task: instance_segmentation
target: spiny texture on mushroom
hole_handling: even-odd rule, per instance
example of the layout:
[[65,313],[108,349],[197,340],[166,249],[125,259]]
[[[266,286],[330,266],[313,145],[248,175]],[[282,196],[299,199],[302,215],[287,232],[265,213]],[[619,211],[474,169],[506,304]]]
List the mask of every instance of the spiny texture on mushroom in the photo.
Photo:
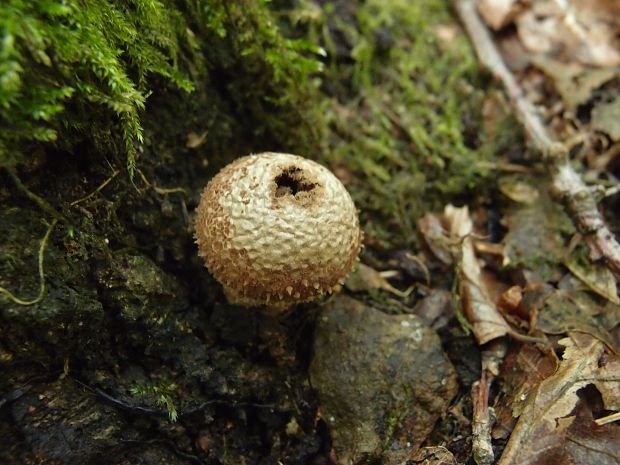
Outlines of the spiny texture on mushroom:
[[196,237],[200,254],[204,259],[209,270],[222,285],[229,302],[242,305],[267,305],[277,308],[285,308],[298,303],[311,301],[339,286],[353,267],[361,247],[362,235],[354,203],[343,185],[328,169],[317,163],[295,155],[276,153],[261,153],[240,158],[222,169],[209,183],[202,194],[196,217]]

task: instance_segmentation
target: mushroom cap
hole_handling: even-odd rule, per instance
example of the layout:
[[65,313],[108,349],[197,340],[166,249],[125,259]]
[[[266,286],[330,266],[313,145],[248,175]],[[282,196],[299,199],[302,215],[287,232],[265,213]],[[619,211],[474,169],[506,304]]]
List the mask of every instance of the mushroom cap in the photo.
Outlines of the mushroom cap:
[[213,276],[222,284],[227,298],[231,303],[249,306],[268,305],[273,308],[286,308],[298,303],[311,301],[338,288],[354,265],[361,247],[362,235],[355,205],[342,183],[326,168],[315,162],[296,155],[268,152],[240,158],[223,168],[208,184],[202,193],[196,216],[196,236],[199,252]]

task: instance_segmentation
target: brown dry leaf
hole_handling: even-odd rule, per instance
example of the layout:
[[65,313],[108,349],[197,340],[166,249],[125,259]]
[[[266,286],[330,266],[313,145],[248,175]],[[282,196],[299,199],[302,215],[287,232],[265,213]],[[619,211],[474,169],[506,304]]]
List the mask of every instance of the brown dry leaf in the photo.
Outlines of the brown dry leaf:
[[603,85],[611,80],[619,74],[617,68],[589,68],[575,62],[567,63],[563,63],[557,60],[543,56],[537,56],[532,59],[532,63],[549,77],[553,82],[555,88],[561,97],[566,109],[575,112],[579,106],[588,102],[592,97],[592,93]]
[[[620,354],[620,305],[617,305],[608,300],[604,300],[590,291],[590,289],[572,274],[567,273],[558,284],[558,289],[568,295],[571,301],[580,308],[581,312],[586,316],[586,320],[592,322],[594,326],[605,331],[602,340],[609,336],[613,342],[609,346]],[[587,332],[582,329],[577,330]],[[596,337],[598,335],[590,333]]]
[[422,447],[410,460],[411,463],[422,465],[457,465],[458,463],[451,452],[444,447],[433,446],[431,447]]
[[477,341],[481,345],[491,340],[508,334],[511,329],[495,306],[484,283],[481,268],[476,257],[472,240],[473,224],[467,207],[457,208],[451,205],[446,205],[444,212],[444,216],[450,239],[453,244],[452,253],[456,264],[459,289],[459,294],[466,317],[473,327],[473,331]]
[[453,245],[450,240],[446,235],[446,232],[442,223],[441,215],[431,213],[427,213],[418,221],[418,226],[425,241],[434,256],[446,265],[452,265],[453,261],[451,249]]
[[598,104],[593,108],[592,113],[591,126],[596,130],[606,134],[614,141],[620,141],[620,97],[616,96],[614,99],[608,102],[603,102]]
[[582,282],[592,291],[617,305],[620,305],[620,299],[618,296],[616,279],[610,269],[605,265],[593,263],[586,257],[587,251],[580,247],[564,260],[566,267]]
[[504,32],[496,38],[497,44],[507,66],[513,73],[520,74],[526,71],[531,64],[532,55],[526,50],[515,31],[511,31],[507,33]]
[[598,66],[620,66],[620,50],[617,37],[620,27],[620,3],[614,0],[540,0],[532,3],[530,8],[518,16],[515,21],[519,35],[526,48],[533,53],[556,55],[560,54],[570,60],[576,59],[585,65]]
[[447,325],[450,318],[454,313],[451,294],[447,290],[439,289],[432,289],[428,295],[420,300],[415,306],[413,310],[413,313],[425,320],[435,329]]
[[557,357],[552,350],[529,344],[524,344],[518,346],[512,345],[501,367],[501,393],[495,401],[496,421],[492,433],[493,438],[508,438],[516,423],[516,417],[520,416],[523,410],[525,402],[530,394],[542,381],[556,372],[558,364]]
[[513,314],[518,316],[523,319],[527,318],[527,313],[523,311],[521,303],[523,298],[523,290],[520,286],[514,285],[504,291],[497,302],[497,305],[504,314]]
[[[616,410],[620,409],[620,358],[606,351],[605,344],[590,335],[574,333],[559,342],[566,347],[562,360],[556,373],[543,380],[527,397],[520,416],[498,465],[572,463],[590,463],[599,465],[620,464],[620,448],[617,447],[619,435],[617,426],[612,424],[598,427],[590,421],[589,430],[597,432],[598,445],[593,450],[586,441],[582,441],[575,435],[573,426],[575,422],[574,412],[579,402],[578,391],[589,385],[594,385],[601,394],[605,410]],[[581,461],[582,456],[588,457],[587,462]]]
[[498,181],[498,187],[503,194],[515,202],[525,204],[532,204],[539,198],[539,191],[533,186],[517,176],[503,176]]
[[574,463],[579,464],[616,465],[620,463],[619,447],[620,441],[620,428],[606,427],[608,428],[598,427],[592,420],[592,414],[584,407],[579,409],[566,434],[566,438],[563,457],[552,463]]
[[542,185],[538,190],[539,194],[538,200],[530,204],[519,204],[510,209],[502,221],[509,230],[503,240],[507,257],[513,266],[522,265],[533,272],[537,277],[538,281],[545,282],[556,274],[565,254],[565,240],[563,235],[573,235],[574,227],[571,220],[559,206],[550,199],[546,186]]
[[498,30],[511,23],[520,11],[522,6],[518,0],[478,0],[477,4],[479,12],[484,19],[493,29]]
[[596,305],[586,294],[574,291],[569,292],[551,288],[547,294],[541,294],[539,299],[530,310],[535,316],[535,321],[532,326],[548,334],[561,334],[571,331],[583,332],[595,337],[606,344],[615,351],[619,351],[604,322],[598,315],[605,312],[604,308]]

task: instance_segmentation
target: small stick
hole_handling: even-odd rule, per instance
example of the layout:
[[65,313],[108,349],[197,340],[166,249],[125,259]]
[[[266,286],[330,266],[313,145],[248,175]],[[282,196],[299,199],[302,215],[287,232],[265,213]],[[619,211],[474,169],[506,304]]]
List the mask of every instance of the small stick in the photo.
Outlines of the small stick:
[[19,305],[26,306],[30,306],[39,303],[44,296],[45,292],[44,256],[44,253],[50,236],[54,228],[58,221],[58,219],[54,219],[50,224],[41,242],[38,254],[39,291],[36,297],[30,300],[25,300],[18,297],[4,287],[0,287],[0,294],[6,295],[10,300]]
[[492,465],[494,462],[494,454],[492,443],[491,431],[495,420],[494,410],[489,405],[489,401],[490,389],[495,377],[499,374],[500,366],[505,356],[507,348],[506,339],[500,338],[488,343],[482,351],[481,369],[482,369],[480,380],[474,383],[471,390],[473,414],[472,423],[472,452],[474,459],[478,465]]
[[57,211],[51,204],[41,197],[37,195],[28,189],[21,180],[15,171],[11,168],[7,168],[7,172],[17,188],[21,192],[38,205],[42,210],[46,212],[56,220],[68,223],[68,221],[64,218],[62,214]]
[[620,245],[605,223],[599,211],[591,189],[586,185],[570,164],[567,146],[553,139],[544,126],[534,107],[525,96],[515,77],[506,66],[488,29],[479,16],[473,0],[454,0],[455,7],[475,49],[481,62],[503,86],[534,149],[540,152],[552,181],[552,190],[557,200],[561,202],[589,247],[591,260],[596,260],[602,258],[616,277],[620,280]]
[[107,179],[99,186],[93,191],[85,196],[79,199],[75,200],[70,203],[71,206],[74,206],[90,198],[107,186],[119,173],[121,171],[117,170],[114,170],[111,176]]
[[494,376],[490,374],[485,370],[483,370],[481,378],[472,385],[471,392],[473,408],[472,431],[472,451],[475,462],[479,465],[492,465],[494,462],[494,455],[491,437],[491,429],[492,425],[490,411],[488,404],[490,386]]
[[595,423],[600,426],[620,420],[620,411],[619,411],[612,414],[594,420]]
[[140,169],[136,169],[139,175],[146,186],[153,189],[157,193],[161,195],[165,195],[173,193],[181,193],[186,194],[186,190],[182,187],[168,188],[161,188],[152,183],[148,180],[144,174]]

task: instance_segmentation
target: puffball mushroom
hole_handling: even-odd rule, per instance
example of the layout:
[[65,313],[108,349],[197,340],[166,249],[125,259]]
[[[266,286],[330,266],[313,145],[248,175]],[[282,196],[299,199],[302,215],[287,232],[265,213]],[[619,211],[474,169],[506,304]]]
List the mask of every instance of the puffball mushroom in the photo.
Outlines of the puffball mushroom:
[[362,235],[355,205],[342,183],[325,167],[315,162],[296,155],[268,152],[240,158],[223,168],[208,184],[202,193],[196,216],[195,233],[199,251],[212,275],[222,284],[226,296],[230,303],[248,306],[267,306],[273,309],[285,309],[299,303],[311,301],[338,288],[354,265],[361,247]]

